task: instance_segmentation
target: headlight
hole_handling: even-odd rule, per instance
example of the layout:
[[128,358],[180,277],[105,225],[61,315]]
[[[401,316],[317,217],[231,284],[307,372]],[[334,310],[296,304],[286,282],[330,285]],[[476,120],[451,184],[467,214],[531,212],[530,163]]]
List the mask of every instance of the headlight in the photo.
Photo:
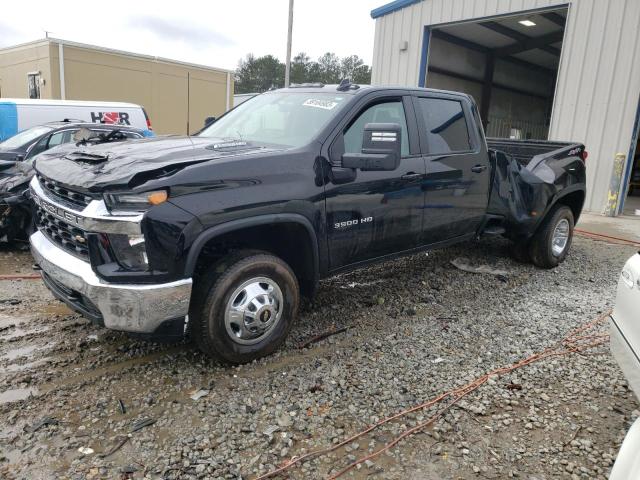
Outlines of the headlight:
[[152,206],[160,204],[167,200],[168,194],[166,190],[153,191],[136,194],[132,193],[108,193],[104,194],[104,199],[108,209],[113,214],[129,214],[137,212],[143,212]]
[[149,269],[144,236],[140,235],[136,235],[132,236],[120,234],[107,234],[112,251],[120,265],[128,270],[145,271]]

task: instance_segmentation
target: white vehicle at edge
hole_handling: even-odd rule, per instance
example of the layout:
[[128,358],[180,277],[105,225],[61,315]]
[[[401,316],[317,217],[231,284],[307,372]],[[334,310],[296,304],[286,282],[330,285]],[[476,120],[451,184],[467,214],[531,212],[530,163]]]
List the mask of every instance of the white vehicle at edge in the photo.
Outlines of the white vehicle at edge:
[[[611,350],[626,377],[631,388],[640,400],[640,252],[629,259],[622,271],[617,289],[616,302],[610,323],[611,343]],[[634,423],[627,434],[619,452],[609,480],[625,480],[640,479],[640,417]]]
[[56,121],[70,120],[97,123],[128,125],[143,130],[145,136],[153,136],[151,124],[147,114],[142,106],[130,103],[97,101],[78,101],[64,100],[0,98],[0,142],[22,131],[35,126]]

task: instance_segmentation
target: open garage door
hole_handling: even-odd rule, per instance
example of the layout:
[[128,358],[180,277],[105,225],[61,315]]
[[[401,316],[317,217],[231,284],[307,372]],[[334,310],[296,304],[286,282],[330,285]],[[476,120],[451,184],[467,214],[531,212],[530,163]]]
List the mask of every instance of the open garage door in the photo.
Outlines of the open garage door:
[[547,140],[557,74],[565,28],[567,8],[557,10],[520,14],[430,28],[431,37],[429,42],[426,87],[462,91],[470,94],[476,99],[487,136],[502,138]]

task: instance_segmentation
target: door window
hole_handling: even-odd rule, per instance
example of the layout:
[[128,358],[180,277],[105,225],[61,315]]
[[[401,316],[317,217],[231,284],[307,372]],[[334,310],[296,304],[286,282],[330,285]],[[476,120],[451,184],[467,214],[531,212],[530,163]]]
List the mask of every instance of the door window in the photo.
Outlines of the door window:
[[38,141],[31,149],[27,154],[27,158],[31,158],[49,149],[62,144],[70,142],[72,139],[72,131],[62,131],[53,134],[45,136]]
[[[51,136],[49,140],[47,148],[52,148],[61,144],[64,143],[68,142],[68,137],[67,132],[59,132],[52,135]],[[67,135],[67,139],[65,141],[65,135]]]
[[418,102],[418,114],[422,116],[426,130],[428,154],[446,154],[460,152],[466,152],[472,150],[469,132],[461,102],[456,100],[419,97]]
[[347,129],[344,133],[344,153],[360,153],[362,149],[362,144],[365,125],[369,123],[395,123],[401,125],[401,155],[405,156],[409,155],[409,144],[406,117],[402,101],[398,100],[381,103],[378,103],[365,109]]
[[39,140],[31,149],[27,154],[27,158],[30,158],[43,152],[47,149],[47,146],[50,136],[47,135]]

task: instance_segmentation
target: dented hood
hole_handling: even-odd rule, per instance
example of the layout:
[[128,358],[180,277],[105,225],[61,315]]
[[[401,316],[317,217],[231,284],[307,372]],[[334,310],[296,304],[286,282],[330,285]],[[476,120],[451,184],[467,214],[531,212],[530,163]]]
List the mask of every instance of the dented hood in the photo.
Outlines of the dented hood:
[[237,141],[200,137],[172,136],[170,137],[157,137],[141,140],[78,146],[74,144],[65,145],[40,154],[37,158],[35,168],[37,172],[44,176],[78,190],[98,192],[108,189],[131,188],[136,186],[136,175],[148,179],[153,178],[155,172],[160,176],[192,164],[233,156],[249,155],[271,149]]

